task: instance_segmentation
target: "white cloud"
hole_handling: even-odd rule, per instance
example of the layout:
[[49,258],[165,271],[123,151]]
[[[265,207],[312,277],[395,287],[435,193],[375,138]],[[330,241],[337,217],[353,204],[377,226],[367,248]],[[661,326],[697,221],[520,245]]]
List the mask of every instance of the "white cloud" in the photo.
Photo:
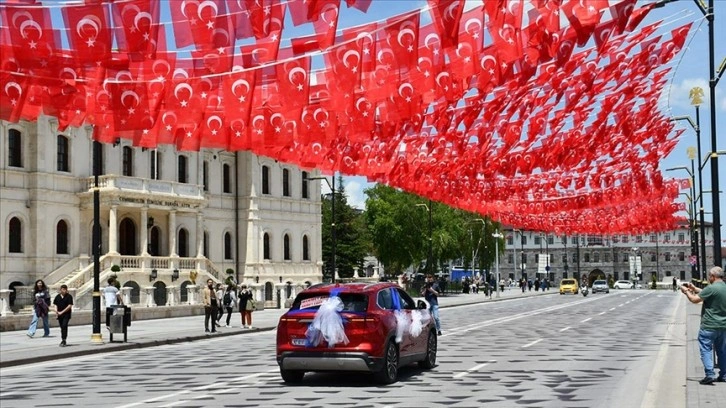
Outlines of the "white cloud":
[[365,177],[350,177],[348,178],[344,178],[345,188],[348,204],[352,207],[360,209],[365,209],[365,202],[367,198],[363,190],[370,187],[370,183],[367,183]]
[[[664,96],[668,98],[669,104],[672,109],[679,110],[689,110],[693,109],[689,97],[690,92],[693,87],[700,87],[704,90],[703,104],[708,106],[709,100],[709,91],[707,79],[697,78],[688,78],[679,83],[673,83],[669,90]],[[677,114],[679,112],[673,112]]]
[[719,106],[720,109],[724,111],[726,111],[726,97],[723,97]]

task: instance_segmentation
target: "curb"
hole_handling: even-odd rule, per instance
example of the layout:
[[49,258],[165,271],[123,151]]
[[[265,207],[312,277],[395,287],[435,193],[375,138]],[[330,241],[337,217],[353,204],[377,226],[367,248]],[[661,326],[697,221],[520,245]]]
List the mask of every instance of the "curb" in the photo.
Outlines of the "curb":
[[221,333],[213,335],[202,335],[182,337],[160,340],[154,340],[138,343],[125,343],[117,344],[114,341],[114,346],[102,347],[109,343],[104,343],[90,349],[75,351],[69,353],[47,356],[23,358],[4,362],[0,362],[0,368],[5,368],[42,362],[58,360],[83,356],[121,351],[135,349],[140,349],[189,342],[217,337],[224,337],[242,335],[259,332],[273,331],[276,327],[262,327],[240,332],[235,332]]

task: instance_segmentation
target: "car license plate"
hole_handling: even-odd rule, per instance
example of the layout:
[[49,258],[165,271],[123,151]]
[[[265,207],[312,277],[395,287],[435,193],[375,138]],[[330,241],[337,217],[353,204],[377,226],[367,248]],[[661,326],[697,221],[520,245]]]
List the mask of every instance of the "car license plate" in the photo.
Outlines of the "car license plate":
[[294,338],[296,339],[292,339],[291,343],[295,346],[305,346],[307,342],[307,339],[303,338]]

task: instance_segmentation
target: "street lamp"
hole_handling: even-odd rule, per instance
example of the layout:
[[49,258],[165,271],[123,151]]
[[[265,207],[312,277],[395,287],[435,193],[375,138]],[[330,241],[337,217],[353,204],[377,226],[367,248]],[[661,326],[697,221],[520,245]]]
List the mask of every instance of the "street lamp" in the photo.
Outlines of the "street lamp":
[[[639,281],[640,277],[639,278],[641,267],[642,267],[639,254],[639,247],[632,247],[631,250],[633,254],[630,257],[630,269],[635,278],[634,281]],[[634,289],[635,287],[635,282],[634,283]]]
[[[486,225],[486,221],[481,218],[477,218],[469,221],[470,224],[477,221],[482,222],[483,226],[482,227],[482,232],[480,235],[479,240],[475,248],[473,242],[473,232],[470,236],[472,241],[472,279],[474,279],[475,271],[476,258],[478,258],[478,250],[480,246],[483,237],[485,233]],[[516,253],[515,256],[516,259]],[[481,269],[481,263],[480,266]]]
[[514,242],[514,241],[516,237],[516,233],[519,232],[521,238],[521,230],[514,228],[512,230],[513,249],[514,257],[514,263],[513,261],[514,267],[514,277],[516,280],[516,273],[518,262],[517,264],[516,249],[516,242]]
[[496,276],[497,276],[496,283],[496,289],[497,287],[496,297],[499,298],[500,296],[500,284],[499,261],[499,255],[498,246],[499,240],[503,235],[498,232],[498,230],[492,234],[492,237],[495,238],[495,254]]
[[427,271],[427,273],[433,275],[431,268],[431,263],[433,258],[432,253],[432,202],[433,201],[429,200],[429,204],[419,203],[421,204],[416,204],[416,207],[423,207],[427,209],[429,218],[429,226],[428,247]]
[[[701,258],[698,253],[697,238],[694,242],[694,237],[696,233],[695,228],[695,210],[697,198],[695,194],[695,178],[694,169],[695,149],[689,146],[688,151],[689,157],[691,160],[691,170],[685,166],[679,166],[666,169],[668,171],[684,170],[690,175],[690,188],[691,194],[679,193],[687,196],[690,208],[689,215],[689,230],[691,242],[691,255],[696,255],[696,269],[700,278],[703,279],[703,274],[701,266],[701,259],[703,259],[704,267],[705,270],[705,257]],[[705,239],[704,241],[704,255],[705,253]],[[692,276],[694,275],[692,265]],[[701,233],[701,239],[704,239]]]
[[308,182],[312,180],[324,180],[331,190],[331,196],[332,200],[331,207],[331,227],[332,249],[332,272],[331,283],[334,279],[337,271],[336,260],[336,234],[335,201],[335,174],[333,174],[332,181],[332,185],[327,177],[311,177],[307,178]]

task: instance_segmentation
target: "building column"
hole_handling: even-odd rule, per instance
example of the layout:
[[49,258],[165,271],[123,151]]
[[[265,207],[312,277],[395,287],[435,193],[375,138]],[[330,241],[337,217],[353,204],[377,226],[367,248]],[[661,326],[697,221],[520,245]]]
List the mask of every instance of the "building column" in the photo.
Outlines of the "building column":
[[118,254],[118,248],[117,244],[118,236],[117,210],[117,205],[113,205],[110,210],[109,217],[109,253],[114,254]]
[[204,250],[204,237],[203,220],[203,216],[201,212],[197,213],[196,237],[197,254],[197,258],[200,258],[204,256],[203,252]]
[[148,209],[145,207],[141,209],[141,223],[140,221],[141,229],[141,255],[145,256],[149,256],[148,249],[148,223],[147,225],[148,217]]
[[171,257],[178,257],[178,254],[176,252],[177,241],[176,230],[176,211],[172,210],[169,214],[169,253]]

